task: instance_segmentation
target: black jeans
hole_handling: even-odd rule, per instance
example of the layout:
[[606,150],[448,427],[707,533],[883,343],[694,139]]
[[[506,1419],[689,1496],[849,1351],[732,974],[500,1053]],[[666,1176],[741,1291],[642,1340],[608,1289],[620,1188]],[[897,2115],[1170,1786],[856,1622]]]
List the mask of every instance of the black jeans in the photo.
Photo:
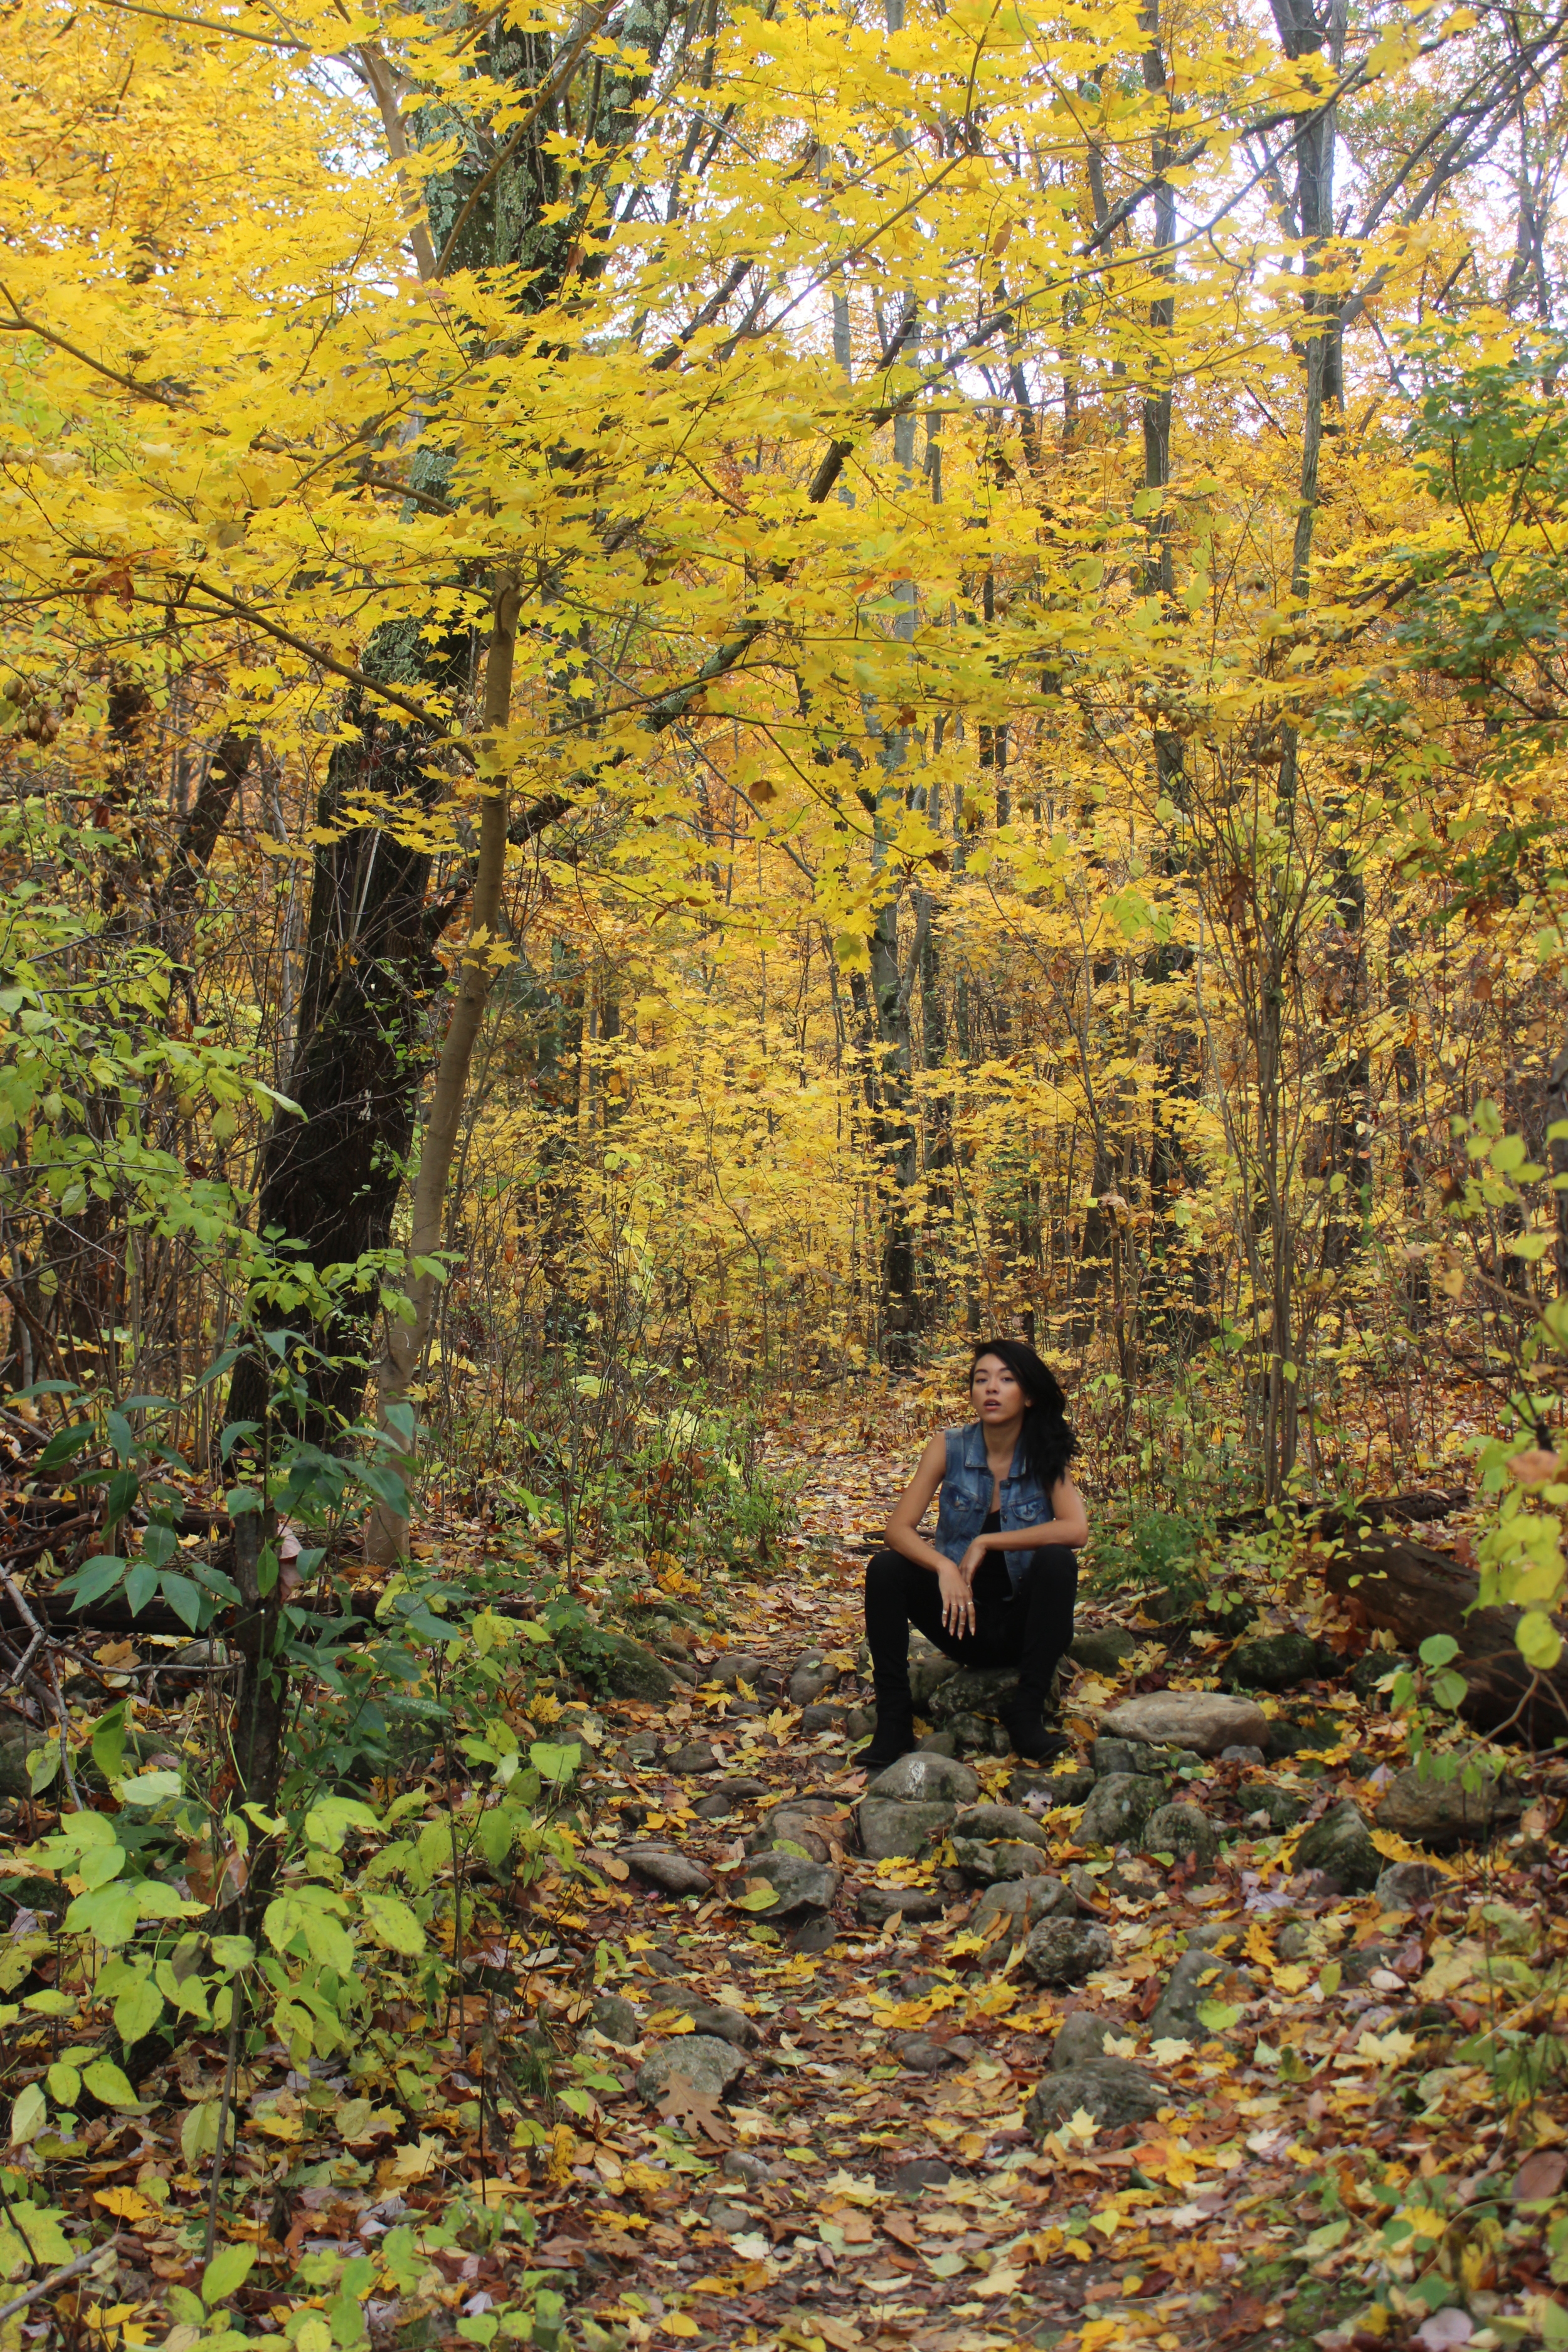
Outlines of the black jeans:
[[1020,1703],[1040,1709],[1048,1698],[1053,1673],[1072,1640],[1078,1572],[1077,1551],[1065,1546],[1038,1548],[1016,1594],[1002,1557],[989,1553],[974,1578],[975,1631],[960,1635],[943,1629],[938,1574],[888,1548],[876,1553],[868,1564],[865,1591],[866,1625],[879,1715],[886,1707],[901,1714],[910,1704],[908,1667],[908,1630],[913,1624],[946,1655],[967,1668],[1017,1667]]

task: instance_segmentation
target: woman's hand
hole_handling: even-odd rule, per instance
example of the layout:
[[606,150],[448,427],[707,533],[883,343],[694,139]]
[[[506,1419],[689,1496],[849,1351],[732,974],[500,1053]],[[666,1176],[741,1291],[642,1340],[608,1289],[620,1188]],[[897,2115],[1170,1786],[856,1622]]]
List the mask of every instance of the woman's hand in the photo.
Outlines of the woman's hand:
[[972,1591],[973,1567],[969,1563],[976,1548],[972,1544],[960,1566],[944,1561],[938,1577],[942,1606],[942,1621],[944,1630],[957,1635],[974,1633],[976,1621]]

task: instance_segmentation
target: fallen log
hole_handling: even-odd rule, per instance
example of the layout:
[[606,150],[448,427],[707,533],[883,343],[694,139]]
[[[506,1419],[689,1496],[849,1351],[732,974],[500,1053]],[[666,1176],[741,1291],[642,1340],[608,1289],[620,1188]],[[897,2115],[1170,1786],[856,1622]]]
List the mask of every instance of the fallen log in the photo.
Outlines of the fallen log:
[[1497,1730],[1506,1725],[1537,1747],[1568,1735],[1568,1653],[1551,1672],[1535,1672],[1525,1663],[1515,1643],[1521,1611],[1500,1605],[1479,1607],[1479,1576],[1452,1556],[1412,1541],[1373,1535],[1333,1550],[1326,1565],[1326,1588],[1344,1601],[1352,1620],[1369,1629],[1389,1631],[1400,1647],[1414,1652],[1432,1634],[1449,1634],[1459,1647],[1451,1667],[1468,1685],[1459,1713],[1480,1730]]

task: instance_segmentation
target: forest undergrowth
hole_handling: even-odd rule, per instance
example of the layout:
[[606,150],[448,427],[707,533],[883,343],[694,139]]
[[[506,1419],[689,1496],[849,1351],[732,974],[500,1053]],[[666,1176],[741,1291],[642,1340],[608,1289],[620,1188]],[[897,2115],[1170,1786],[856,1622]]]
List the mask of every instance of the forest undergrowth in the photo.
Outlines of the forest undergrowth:
[[[1563,1819],[1568,1776],[1555,1752],[1479,1743],[1455,1714],[1443,1656],[1400,1656],[1326,1588],[1322,1529],[1262,1517],[1181,1539],[1174,1514],[1133,1524],[1093,1567],[1062,1710],[1074,1748],[1050,1771],[1018,1769],[972,1690],[917,1658],[927,1780],[868,1800],[849,1756],[861,1712],[858,1575],[922,1428],[943,1414],[933,1388],[907,1382],[792,1410],[757,1451],[750,1492],[773,1505],[749,1554],[690,1507],[636,1584],[561,1559],[558,1528],[523,1561],[515,1530],[437,1506],[405,1574],[337,1563],[360,1643],[316,1629],[316,1665],[297,1669],[286,1797],[275,1817],[236,1786],[234,1677],[221,1643],[132,1633],[49,1644],[61,1715],[8,1748],[0,1983],[10,2125],[0,2217],[9,2343],[216,2352],[277,2334],[301,2351],[509,2342],[563,2348],[675,2343],[986,2352],[1010,2347],[1488,2347],[1568,2341]],[[1121,1703],[1178,1692],[1261,1712],[1259,1743],[1229,1757],[1117,1740],[1103,1724]],[[401,1685],[357,1668],[401,1607]],[[1458,1503],[1430,1539],[1461,1545],[1468,1515]]]

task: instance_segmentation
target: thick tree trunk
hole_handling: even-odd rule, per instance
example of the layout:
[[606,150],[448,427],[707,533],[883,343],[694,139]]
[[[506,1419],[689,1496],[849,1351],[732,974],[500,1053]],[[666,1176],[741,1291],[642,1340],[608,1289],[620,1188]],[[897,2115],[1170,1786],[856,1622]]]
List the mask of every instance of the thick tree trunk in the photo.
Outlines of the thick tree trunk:
[[1452,1669],[1463,1676],[1468,1692],[1459,1712],[1479,1728],[1494,1731],[1506,1725],[1538,1746],[1568,1736],[1568,1657],[1550,1673],[1534,1673],[1521,1656],[1514,1637],[1521,1612],[1502,1606],[1478,1608],[1479,1578],[1448,1554],[1396,1538],[1371,1536],[1331,1555],[1326,1570],[1327,1588],[1343,1600],[1352,1616],[1370,1628],[1392,1632],[1401,1647],[1415,1652],[1429,1635],[1447,1633],[1460,1645]]
[[[426,1064],[427,1000],[443,977],[431,950],[459,902],[428,904],[431,860],[380,829],[349,831],[316,855],[294,1068],[288,1090],[301,1113],[275,1120],[260,1155],[258,1222],[314,1267],[356,1265],[387,1248],[415,1131],[418,1096]],[[551,152],[561,87],[584,51],[596,17],[566,35],[558,52],[542,35],[516,33],[496,20],[475,51],[479,69],[537,94],[524,123],[487,159],[477,147],[459,89],[417,115],[420,140],[462,139],[462,162],[427,184],[428,236],[421,240],[421,267],[437,274],[519,264],[527,274],[521,304],[531,310],[552,299],[583,229],[580,217],[547,218],[560,194],[558,165]],[[363,795],[406,793],[436,747],[419,730],[389,724],[363,691],[348,708],[360,737],[334,753],[318,817],[327,828]],[[365,1391],[365,1330],[378,1306],[378,1269],[367,1265],[365,1280],[349,1288],[331,1331],[307,1331],[320,1354],[305,1370],[310,1401],[306,1434],[329,1443],[337,1425],[356,1417]],[[377,681],[434,689],[460,701],[471,688],[472,652],[467,632],[431,645],[415,623],[378,630],[361,665]],[[613,150],[631,135],[645,79],[600,67],[594,73],[598,142]],[[655,62],[673,17],[671,0],[631,0],[619,37]],[[237,1367],[229,1399],[229,1420],[261,1421],[269,1403],[267,1370],[249,1358]],[[420,488],[438,487],[445,466],[434,441]]]

